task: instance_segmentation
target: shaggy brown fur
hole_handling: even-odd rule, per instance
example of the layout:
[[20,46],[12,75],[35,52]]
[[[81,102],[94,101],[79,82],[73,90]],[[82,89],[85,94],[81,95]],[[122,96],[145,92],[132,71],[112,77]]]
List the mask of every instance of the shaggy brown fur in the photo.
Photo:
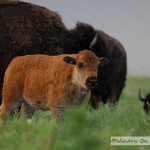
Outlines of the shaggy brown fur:
[[[96,85],[94,80],[97,76],[97,69],[99,64],[103,65],[107,63],[107,58],[99,58],[92,52],[87,50],[83,50],[77,54],[71,55],[67,55],[67,54],[55,56],[41,55],[30,55],[19,57],[14,58],[8,67],[5,74],[4,78],[3,91],[2,95],[3,95],[2,103],[0,111],[0,117],[4,118],[8,112],[12,111],[15,107],[19,105],[23,102],[27,105],[28,109],[50,109],[54,118],[60,117],[55,108],[61,107],[67,103],[72,103],[77,104],[90,90],[92,84]],[[92,78],[90,85],[87,81]]]

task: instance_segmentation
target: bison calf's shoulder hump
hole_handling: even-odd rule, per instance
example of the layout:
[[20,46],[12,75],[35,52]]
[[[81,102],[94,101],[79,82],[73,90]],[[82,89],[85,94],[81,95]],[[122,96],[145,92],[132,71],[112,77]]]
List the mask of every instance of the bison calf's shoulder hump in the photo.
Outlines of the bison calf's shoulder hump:
[[3,90],[3,96],[0,115],[3,119],[7,112],[13,110],[15,106],[19,105],[23,102],[29,107],[33,109],[51,109],[53,117],[59,117],[57,112],[58,108],[67,103],[79,103],[79,102],[83,96],[86,96],[90,90],[96,86],[97,80],[97,69],[99,64],[105,65],[108,61],[107,58],[98,58],[93,52],[86,50],[78,52],[78,54],[66,55],[68,54],[54,56],[42,55],[39,54],[35,55],[28,55],[14,58],[8,67],[5,73],[4,79]]

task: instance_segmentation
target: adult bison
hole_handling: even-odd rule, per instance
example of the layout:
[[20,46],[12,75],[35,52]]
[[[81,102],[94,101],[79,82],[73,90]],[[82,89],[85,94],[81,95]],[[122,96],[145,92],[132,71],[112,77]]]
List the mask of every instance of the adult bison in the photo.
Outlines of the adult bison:
[[[106,68],[105,73],[103,77],[98,77],[102,80],[99,80],[99,84],[98,85],[93,92],[93,96],[92,105],[93,106],[96,108],[101,102],[105,104],[108,100],[112,106],[117,104],[120,97],[122,91],[125,85],[127,70],[127,59],[126,52],[123,46],[119,41],[100,30],[97,30],[98,38],[100,41],[104,41],[101,43],[105,43],[105,49],[107,52],[108,56],[110,60],[109,66],[105,66]],[[95,96],[98,92],[99,90],[103,93],[100,95]],[[103,69],[105,68],[100,68]]]
[[[118,75],[118,83],[121,82],[123,86],[126,81],[121,78],[125,79],[126,71],[126,64],[120,71],[116,66],[120,68],[119,64],[122,64],[123,58],[126,63],[126,57],[122,58],[122,52],[123,46],[119,47],[112,39],[112,38],[108,36],[108,40],[90,25],[82,23],[77,23],[75,27],[69,30],[66,28],[59,15],[55,12],[39,6],[28,3],[16,1],[14,2],[6,3],[0,5],[0,91],[2,88],[3,78],[6,68],[12,59],[16,56],[31,54],[38,54],[36,53],[54,55],[65,53],[69,54],[76,53],[83,49],[87,49],[91,50],[95,52],[97,56],[102,57],[108,57],[111,61],[108,65],[98,69],[100,74],[98,86],[92,91],[91,104],[95,109],[98,105],[99,101],[105,102],[108,98],[113,100],[110,101],[114,103],[117,98],[121,94],[122,88],[110,87],[108,87],[114,85],[109,83],[111,80],[113,83],[112,72],[125,72],[123,77],[118,73],[115,74]],[[119,93],[118,96],[114,96],[112,90],[113,88]]]

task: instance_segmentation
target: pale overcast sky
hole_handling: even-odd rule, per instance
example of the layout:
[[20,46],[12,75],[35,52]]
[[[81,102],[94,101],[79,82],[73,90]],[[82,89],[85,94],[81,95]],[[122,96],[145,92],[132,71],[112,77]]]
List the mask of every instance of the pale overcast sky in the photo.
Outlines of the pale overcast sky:
[[110,35],[118,39],[124,46],[126,50],[128,58],[128,69],[129,74],[143,74],[150,75],[150,17],[150,0],[22,0],[28,2],[40,5],[46,7],[51,10],[57,11],[61,16],[65,24],[68,28],[72,28],[78,21],[84,22],[90,24],[95,28],[100,29],[104,31]]

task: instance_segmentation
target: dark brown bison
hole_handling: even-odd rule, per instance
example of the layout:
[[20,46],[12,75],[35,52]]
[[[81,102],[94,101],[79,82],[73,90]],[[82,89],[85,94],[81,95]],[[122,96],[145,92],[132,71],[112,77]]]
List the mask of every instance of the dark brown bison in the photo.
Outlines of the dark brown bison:
[[144,102],[144,104],[143,108],[146,114],[149,114],[150,112],[150,93],[148,94],[143,98],[141,95],[141,92],[140,89],[138,95],[140,100],[143,102]]
[[[68,30],[62,21],[59,15],[55,12],[39,6],[28,3],[16,1],[9,3],[0,5],[0,89],[2,89],[3,78],[5,70],[12,59],[16,56],[31,54],[36,54],[38,53],[43,54],[54,55],[66,53],[69,54],[77,53],[83,49],[88,49],[94,52],[99,57],[108,57],[111,61],[109,65],[102,67],[98,67],[98,73],[101,74],[101,78],[98,74],[98,85],[92,92],[91,104],[94,108],[98,107],[98,103],[101,101],[105,102],[109,98],[113,104],[118,99],[121,93],[123,87],[125,83],[126,69],[126,65],[121,65],[125,62],[126,64],[126,56],[123,47],[112,38],[105,34],[103,36],[100,31],[95,30],[92,26],[84,23],[77,23],[73,29]],[[118,81],[117,85],[120,82],[122,86],[115,85],[115,87],[113,82],[115,74]],[[124,76],[122,78],[122,72],[124,72]],[[121,70],[119,68],[122,66]],[[113,94],[115,90],[115,94]]]
[[[102,94],[98,96],[93,96],[92,106],[96,107],[95,108],[100,104],[97,103],[101,103],[101,102],[105,104],[108,100],[112,106],[117,104],[122,91],[125,85],[127,70],[127,59],[126,52],[124,48],[120,42],[114,38],[110,36],[104,32],[100,30],[97,30],[98,35],[98,39],[100,39],[100,41],[104,41],[101,43],[105,43],[105,47],[108,54],[108,56],[110,60],[109,66],[105,66],[106,68],[104,76],[99,78],[99,83],[95,90],[92,93],[97,92],[92,95],[96,95],[98,92],[100,88],[102,92]],[[100,68],[103,70],[104,70],[104,68]]]

